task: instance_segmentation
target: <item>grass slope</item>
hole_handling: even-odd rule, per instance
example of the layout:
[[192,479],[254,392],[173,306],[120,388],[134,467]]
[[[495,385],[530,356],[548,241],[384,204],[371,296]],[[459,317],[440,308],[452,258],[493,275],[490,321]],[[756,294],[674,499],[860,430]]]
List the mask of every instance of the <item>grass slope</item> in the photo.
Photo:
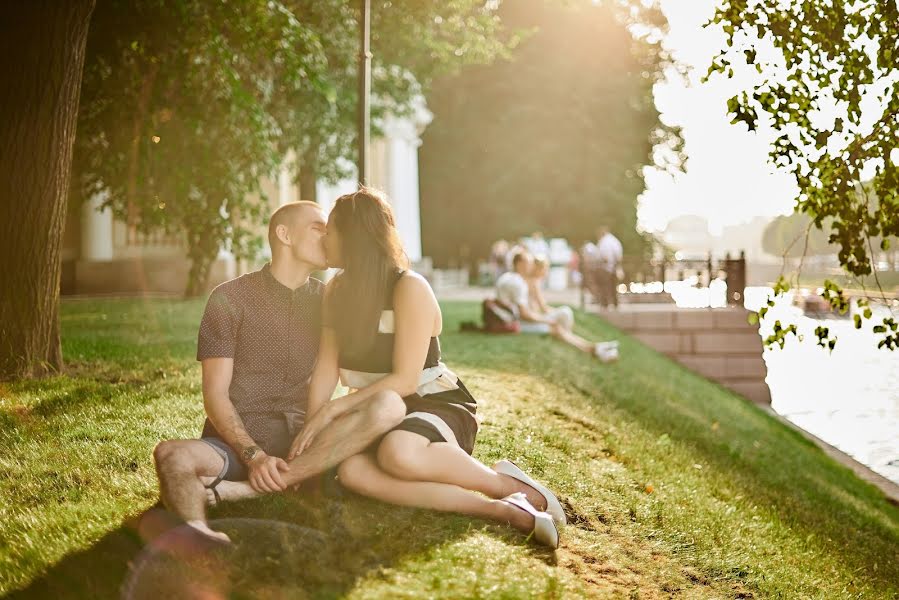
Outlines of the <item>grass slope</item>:
[[[505,528],[456,516],[392,507],[357,497],[326,481],[319,491],[238,503],[213,510],[213,519],[251,517],[291,523],[324,532],[324,542],[299,559],[297,537],[242,534],[249,550],[232,576],[232,597],[460,598],[587,597],[654,598],[899,598],[899,509],[798,435],[731,393],[692,374],[592,317],[578,315],[583,334],[621,339],[622,362],[606,367],[548,339],[456,333],[459,321],[477,315],[473,303],[444,304],[447,333],[442,337],[446,360],[478,397],[482,427],[475,454],[485,462],[508,456],[551,485],[566,502],[571,522],[556,553],[545,551]],[[196,436],[202,417],[198,365],[192,360],[202,302],[96,300],[64,302],[62,321],[68,377],[0,386],[0,591],[14,597],[115,598],[140,544],[127,520],[158,499],[150,451],[159,439]]]

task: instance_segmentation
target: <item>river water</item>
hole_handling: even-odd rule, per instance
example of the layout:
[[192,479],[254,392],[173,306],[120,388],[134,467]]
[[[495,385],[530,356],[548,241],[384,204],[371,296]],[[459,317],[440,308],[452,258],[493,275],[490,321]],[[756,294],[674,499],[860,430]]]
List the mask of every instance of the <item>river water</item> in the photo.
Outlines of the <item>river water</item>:
[[[792,305],[792,292],[777,301],[761,324],[760,335],[767,337],[772,331],[775,320],[780,319],[783,324],[796,323],[803,340],[790,335],[783,349],[775,347],[763,351],[768,373],[767,380],[772,396],[772,408],[793,423],[841,450],[892,481],[899,483],[899,351],[879,350],[876,346],[876,336],[870,330],[873,322],[867,322],[862,330],[856,330],[851,319],[830,318],[818,320],[805,316],[800,309]],[[714,281],[709,289],[696,288],[686,282],[670,289],[679,306],[724,306],[724,283]],[[749,310],[758,310],[773,293],[770,287],[746,288],[745,305]],[[814,330],[817,325],[826,325],[839,340],[833,352],[817,346]],[[874,321],[879,322],[878,316],[889,314],[889,308],[882,306],[874,308]],[[893,307],[893,313],[899,317],[899,309]]]
[[[796,323],[804,339],[788,339],[784,348],[766,349],[764,356],[768,370],[767,382],[772,394],[772,408],[795,424],[833,445],[892,481],[899,483],[899,352],[876,348],[877,336],[870,331],[873,322],[865,322],[861,330],[856,330],[851,319],[833,318],[818,320],[804,316],[800,309],[792,306],[792,298],[787,296],[773,308],[762,322],[760,331],[763,336],[769,335],[775,319],[781,319],[782,323]],[[833,352],[817,346],[814,328],[820,324],[829,327],[831,335],[836,335],[838,340]],[[747,308],[757,310],[772,292],[769,288],[749,288],[746,294]],[[874,321],[879,322],[878,316],[889,314],[889,308],[874,307]]]

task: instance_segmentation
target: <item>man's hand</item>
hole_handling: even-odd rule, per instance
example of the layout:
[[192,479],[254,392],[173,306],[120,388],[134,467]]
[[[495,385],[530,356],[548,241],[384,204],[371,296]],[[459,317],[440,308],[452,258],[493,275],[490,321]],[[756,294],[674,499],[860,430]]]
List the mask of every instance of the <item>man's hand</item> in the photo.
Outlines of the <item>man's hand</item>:
[[292,460],[306,449],[311,444],[314,439],[337,415],[333,409],[333,402],[328,402],[321,407],[304,425],[303,429],[299,432],[292,443],[287,455],[287,460]]
[[249,475],[248,479],[251,486],[255,491],[262,493],[271,493],[280,491],[284,491],[287,487],[281,475],[282,472],[286,472],[289,468],[286,462],[280,458],[270,456],[259,450],[256,457],[248,464]]

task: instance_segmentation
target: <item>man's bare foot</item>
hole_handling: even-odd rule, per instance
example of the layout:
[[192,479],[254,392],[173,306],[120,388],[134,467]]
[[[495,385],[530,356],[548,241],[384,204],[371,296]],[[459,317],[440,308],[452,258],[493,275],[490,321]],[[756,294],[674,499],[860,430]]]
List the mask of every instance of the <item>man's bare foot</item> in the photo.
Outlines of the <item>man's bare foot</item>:
[[[260,497],[263,494],[253,489],[248,482],[220,481],[215,487],[221,501],[235,501]],[[210,506],[217,504],[217,500],[212,489],[206,488],[206,503]],[[202,477],[200,478],[204,485],[210,484],[215,479],[210,477]]]
[[[505,497],[514,493],[519,492],[524,493],[529,501],[537,510],[544,511],[547,507],[547,502],[543,494],[525,483],[508,475],[500,474],[503,479],[504,489],[502,497]],[[515,509],[519,512],[524,512],[519,509]]]
[[205,521],[199,520],[186,521],[188,522],[186,524],[196,530],[201,534],[214,540],[225,543],[231,543],[230,538],[225,533],[212,530]]

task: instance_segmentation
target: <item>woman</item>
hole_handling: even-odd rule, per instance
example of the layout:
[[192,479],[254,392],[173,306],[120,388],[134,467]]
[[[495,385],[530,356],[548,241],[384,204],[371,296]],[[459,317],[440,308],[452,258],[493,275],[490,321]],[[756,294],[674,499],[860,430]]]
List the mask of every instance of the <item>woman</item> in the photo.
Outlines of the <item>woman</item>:
[[535,257],[529,274],[527,278],[529,307],[533,313],[549,320],[560,328],[556,333],[558,337],[587,353],[595,356],[603,362],[613,362],[618,360],[618,341],[612,341],[593,343],[573,334],[574,320],[574,314],[571,308],[567,306],[551,307],[547,304],[543,292],[543,284],[549,272],[549,263],[544,257]]
[[[302,452],[328,423],[380,392],[391,389],[402,396],[407,408],[407,417],[368,452],[351,457],[340,465],[337,473],[343,485],[355,492],[395,504],[459,513],[504,522],[553,547],[558,547],[558,532],[555,522],[565,523],[564,511],[555,496],[508,461],[500,461],[492,470],[471,456],[478,428],[475,401],[458,377],[441,362],[438,336],[442,328],[441,310],[426,280],[408,269],[390,206],[378,192],[365,188],[339,198],[330,214],[325,244],[330,265],[343,269],[329,285],[326,295],[322,349],[311,384],[307,414],[313,414],[295,441],[289,456]],[[338,370],[342,382],[355,392],[329,402]]]

